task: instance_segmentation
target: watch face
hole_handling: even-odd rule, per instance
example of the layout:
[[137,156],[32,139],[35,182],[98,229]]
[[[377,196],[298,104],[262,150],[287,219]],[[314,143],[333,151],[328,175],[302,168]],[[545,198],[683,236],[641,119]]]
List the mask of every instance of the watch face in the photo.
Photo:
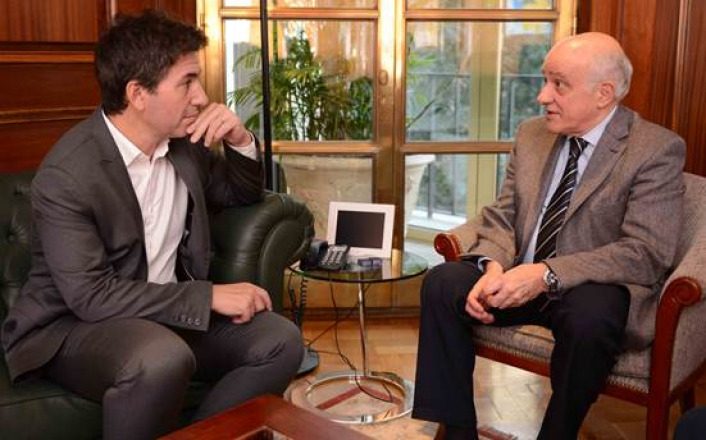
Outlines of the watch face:
[[553,294],[558,292],[559,288],[559,283],[558,279],[554,273],[548,268],[547,269],[544,274],[544,282],[547,288],[547,293]]

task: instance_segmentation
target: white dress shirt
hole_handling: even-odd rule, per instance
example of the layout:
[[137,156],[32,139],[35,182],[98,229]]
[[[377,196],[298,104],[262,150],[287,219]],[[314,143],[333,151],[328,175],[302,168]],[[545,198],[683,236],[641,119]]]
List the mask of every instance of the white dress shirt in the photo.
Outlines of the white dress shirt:
[[[184,232],[186,214],[188,203],[188,190],[182,179],[178,175],[173,165],[166,155],[169,150],[169,139],[157,146],[151,158],[146,156],[138,147],[123,135],[103,113],[104,119],[124,161],[141,210],[144,228],[145,247],[148,265],[148,281],[156,283],[177,282],[175,270],[178,246]],[[233,150],[253,159],[258,158],[254,140],[248,147]]]

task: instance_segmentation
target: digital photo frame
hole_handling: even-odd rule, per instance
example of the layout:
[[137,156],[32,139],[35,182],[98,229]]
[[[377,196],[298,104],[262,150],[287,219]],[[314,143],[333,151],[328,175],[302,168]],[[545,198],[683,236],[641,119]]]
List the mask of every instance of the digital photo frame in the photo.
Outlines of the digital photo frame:
[[370,257],[391,258],[395,206],[387,204],[343,202],[332,201],[329,205],[327,232],[327,241],[332,244],[345,244],[350,246],[349,255],[359,257]]

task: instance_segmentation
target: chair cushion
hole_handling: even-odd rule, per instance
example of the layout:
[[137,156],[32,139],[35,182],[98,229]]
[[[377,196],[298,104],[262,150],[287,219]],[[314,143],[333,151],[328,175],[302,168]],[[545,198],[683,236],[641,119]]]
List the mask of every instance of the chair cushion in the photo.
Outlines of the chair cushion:
[[17,386],[11,386],[5,362],[0,362],[0,437],[10,439],[30,439],[47,438],[47,433],[51,433],[51,439],[94,439],[101,437],[101,406],[84,399],[46,380],[40,379],[27,381]]
[[[549,329],[538,326],[531,325],[513,326],[501,328],[482,325],[474,326],[474,340],[477,345],[497,349],[516,356],[536,361],[549,362],[554,344],[553,337]],[[647,348],[638,352],[633,351],[621,354],[607,382],[647,393],[648,388],[650,357],[651,349]]]

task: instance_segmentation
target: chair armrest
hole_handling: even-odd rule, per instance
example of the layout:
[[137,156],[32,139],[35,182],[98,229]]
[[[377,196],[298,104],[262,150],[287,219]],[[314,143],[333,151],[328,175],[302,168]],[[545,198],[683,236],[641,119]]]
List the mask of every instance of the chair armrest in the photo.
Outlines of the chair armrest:
[[281,311],[283,286],[284,269],[304,254],[314,233],[314,217],[305,205],[287,194],[268,193],[262,202],[248,206],[227,208],[214,217],[211,228],[212,232],[213,251],[209,277],[214,283],[222,283],[248,281],[263,287],[271,296],[274,310]]
[[437,253],[444,256],[446,262],[453,261],[459,261],[462,250],[459,238],[455,234],[444,232],[436,235],[434,239],[434,247]]
[[[704,361],[704,354],[699,354],[698,359],[691,359],[686,353],[692,353],[700,350],[693,345],[701,343],[704,332],[700,331],[702,316],[696,310],[704,307],[693,307],[701,303],[702,295],[702,288],[697,280],[690,277],[683,276],[674,279],[666,286],[658,307],[656,319],[655,337],[651,355],[650,393],[666,395],[679,386],[682,380],[702,369]],[[675,360],[678,364],[673,367]]]

